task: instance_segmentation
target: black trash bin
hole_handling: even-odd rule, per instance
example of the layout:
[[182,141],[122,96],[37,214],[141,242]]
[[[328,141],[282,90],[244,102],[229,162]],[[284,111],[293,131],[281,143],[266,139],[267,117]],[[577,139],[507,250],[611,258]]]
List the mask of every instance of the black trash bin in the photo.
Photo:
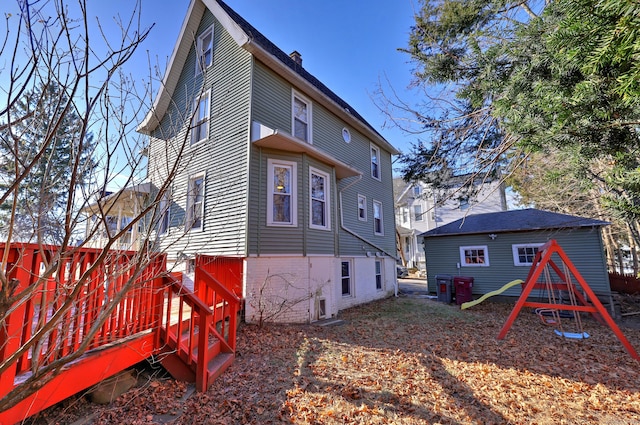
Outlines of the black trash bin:
[[456,304],[460,305],[466,302],[469,302],[473,300],[472,294],[472,290],[474,279],[473,277],[455,276],[453,279],[453,285],[455,288],[456,300]]
[[437,297],[438,301],[448,303],[452,303],[452,285],[453,277],[450,275],[435,275],[436,283],[436,289]]

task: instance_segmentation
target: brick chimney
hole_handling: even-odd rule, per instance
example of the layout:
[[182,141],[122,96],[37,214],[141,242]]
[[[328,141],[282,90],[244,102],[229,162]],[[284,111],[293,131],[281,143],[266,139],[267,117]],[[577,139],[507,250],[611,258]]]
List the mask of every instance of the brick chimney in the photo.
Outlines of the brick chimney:
[[294,51],[289,54],[290,57],[297,65],[302,66],[302,59],[301,54],[297,51],[294,50]]

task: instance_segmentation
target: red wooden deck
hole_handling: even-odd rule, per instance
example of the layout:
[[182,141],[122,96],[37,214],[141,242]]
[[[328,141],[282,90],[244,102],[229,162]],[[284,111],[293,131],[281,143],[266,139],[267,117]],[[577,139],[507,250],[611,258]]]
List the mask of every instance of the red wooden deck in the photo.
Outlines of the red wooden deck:
[[[166,272],[164,256],[135,252],[109,251],[81,248],[63,252],[57,247],[13,243],[10,247],[0,244],[0,257],[8,260],[3,271],[8,281],[15,285],[12,302],[0,309],[0,399],[11,402],[11,406],[0,412],[0,425],[14,424],[151,356],[156,356],[175,377],[196,382],[198,390],[205,391],[214,379],[232,363],[235,350],[235,338],[240,299],[234,292],[242,285],[242,258],[221,259],[199,256],[196,260],[195,285],[197,295],[183,286],[178,276]],[[39,390],[28,396],[23,392],[35,384]]]

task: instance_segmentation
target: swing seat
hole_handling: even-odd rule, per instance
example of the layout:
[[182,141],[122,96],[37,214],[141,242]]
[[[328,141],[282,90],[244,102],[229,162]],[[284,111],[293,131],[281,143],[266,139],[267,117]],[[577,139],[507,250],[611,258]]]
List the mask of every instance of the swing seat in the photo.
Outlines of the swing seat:
[[535,310],[535,314],[539,317],[544,324],[550,326],[554,326],[558,324],[556,320],[554,318],[555,313],[557,313],[557,311],[552,309],[547,309],[539,308]]
[[590,335],[586,332],[577,333],[573,332],[562,332],[557,329],[553,330],[555,331],[556,335],[571,339],[586,339],[590,337]]

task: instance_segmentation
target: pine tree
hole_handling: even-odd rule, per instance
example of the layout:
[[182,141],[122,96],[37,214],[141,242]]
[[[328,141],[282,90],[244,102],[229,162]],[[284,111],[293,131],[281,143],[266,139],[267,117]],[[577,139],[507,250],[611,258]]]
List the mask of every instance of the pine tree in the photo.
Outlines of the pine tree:
[[[76,110],[62,108],[70,104],[63,90],[55,83],[43,83],[34,89],[26,92],[8,113],[10,122],[4,123],[0,135],[0,191],[11,190],[12,196],[0,206],[0,225],[4,234],[8,234],[8,226],[12,226],[13,240],[41,242],[59,244],[65,231],[64,221],[67,202],[74,202],[69,199],[70,186],[87,185],[96,165],[92,157],[96,146],[91,134],[87,132]],[[80,167],[74,171],[75,155],[81,155]],[[10,212],[15,200],[15,215]]]

